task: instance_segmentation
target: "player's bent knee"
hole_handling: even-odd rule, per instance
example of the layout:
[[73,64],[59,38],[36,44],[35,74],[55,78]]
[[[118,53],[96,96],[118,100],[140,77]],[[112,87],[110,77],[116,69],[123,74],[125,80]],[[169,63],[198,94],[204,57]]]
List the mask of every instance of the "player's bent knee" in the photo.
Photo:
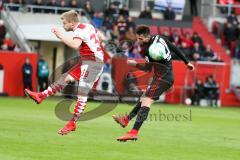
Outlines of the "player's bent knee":
[[146,97],[142,98],[142,99],[141,103],[142,102],[141,106],[143,107],[143,106],[147,107],[151,108],[150,107],[154,101],[154,100],[148,97]]
[[85,95],[78,95],[77,97],[79,101],[86,102],[87,102],[88,97]]
[[66,83],[71,83],[75,81],[75,80],[71,75],[67,75],[64,80]]
[[90,83],[88,83],[84,81],[79,81],[78,91],[78,95],[83,95],[87,96],[90,91],[92,88],[92,84]]

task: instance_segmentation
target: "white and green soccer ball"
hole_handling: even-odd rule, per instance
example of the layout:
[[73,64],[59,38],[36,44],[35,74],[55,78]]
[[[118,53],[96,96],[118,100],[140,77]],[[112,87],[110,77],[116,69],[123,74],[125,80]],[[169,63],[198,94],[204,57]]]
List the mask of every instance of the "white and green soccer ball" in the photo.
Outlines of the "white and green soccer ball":
[[149,56],[154,60],[158,60],[156,61],[164,59],[166,54],[166,50],[165,46],[161,43],[153,43],[149,48]]

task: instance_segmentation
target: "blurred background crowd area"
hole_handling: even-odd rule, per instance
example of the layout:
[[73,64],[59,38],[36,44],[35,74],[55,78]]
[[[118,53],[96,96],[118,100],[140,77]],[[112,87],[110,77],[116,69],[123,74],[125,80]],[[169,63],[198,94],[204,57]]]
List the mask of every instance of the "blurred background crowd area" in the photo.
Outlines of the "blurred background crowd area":
[[[11,11],[28,12],[31,10],[34,13],[60,14],[67,10],[62,9],[60,8],[72,9],[76,9],[80,8],[84,10],[79,13],[83,16],[90,16],[92,22],[107,38],[104,40],[113,42],[118,46],[122,44],[121,49],[123,50],[117,52],[121,52],[126,56],[130,58],[142,58],[140,54],[141,49],[136,42],[135,30],[136,26],[134,19],[138,18],[149,19],[157,19],[153,17],[153,5],[146,5],[139,15],[130,16],[129,6],[120,3],[120,1],[116,1],[111,3],[102,10],[95,10],[94,6],[91,1],[86,1],[68,0],[70,1],[62,0],[59,1],[55,0],[38,0],[34,1],[20,0],[8,0],[1,2],[10,4],[9,8]],[[193,30],[183,31],[176,29],[171,29],[167,27],[162,27],[156,32],[154,26],[151,28],[153,33],[159,33],[161,34],[180,48],[189,59],[195,61],[206,61],[221,62],[223,61],[220,56],[213,51],[210,45],[204,44],[201,37],[197,32],[193,32]],[[220,34],[225,43],[226,47],[230,48],[234,57],[239,58],[239,34],[239,22],[234,13],[233,9],[231,13],[227,18],[227,22],[223,24],[223,28]],[[14,43],[6,29],[2,20],[0,22],[0,42],[2,50],[9,50],[20,51],[19,45]],[[175,18],[177,13],[172,8],[171,4],[168,4],[167,9],[159,11],[162,15],[161,19],[170,20],[176,20]],[[191,0],[192,6],[190,7],[192,16],[199,15],[196,6],[198,1]],[[42,6],[40,8],[27,8],[26,5]],[[129,40],[130,43],[119,43],[125,40]],[[57,11],[53,7],[60,7]],[[178,58],[174,56],[174,60]],[[216,33],[216,28],[213,32]],[[222,1],[218,2],[222,4]],[[47,8],[52,6],[53,8]]]
[[[113,74],[125,68],[126,74],[122,75],[119,84],[125,93],[127,94],[132,92],[132,87],[141,92],[141,88],[138,80],[131,80],[134,75],[126,66],[121,68],[114,66],[113,61],[114,57],[127,58],[132,58],[141,61],[145,60],[141,53],[142,49],[137,42],[135,33],[137,25],[143,24],[149,26],[152,35],[159,34],[180,48],[186,57],[197,64],[203,65],[196,70],[193,75],[187,72],[177,74],[175,87],[185,91],[174,91],[172,97],[180,94],[180,99],[190,98],[192,104],[200,104],[199,99],[206,99],[210,98],[220,100],[227,97],[223,94],[234,92],[240,100],[239,85],[239,75],[238,71],[240,64],[238,60],[240,59],[240,26],[239,22],[240,8],[240,2],[237,0],[132,0],[102,0],[104,1],[93,0],[0,0],[1,17],[0,20],[0,50],[5,53],[38,53],[37,74],[38,81],[43,73],[47,73],[38,84],[39,90],[43,90],[48,84],[46,77],[55,70],[57,66],[61,65],[76,54],[76,51],[71,49],[63,44],[52,35],[50,31],[53,26],[62,27],[59,17],[63,12],[73,9],[78,12],[81,22],[93,24],[104,36],[105,60],[104,74],[102,77],[102,85],[100,88],[113,93],[117,90],[112,81],[116,81]],[[22,65],[29,69],[32,64],[32,75],[30,79],[35,78],[33,58],[25,58]],[[180,60],[173,53],[171,57],[175,60]],[[184,81],[182,78],[180,74],[184,74]],[[231,85],[222,87],[225,83]],[[215,104],[215,102],[208,102],[208,104]],[[227,66],[230,65],[230,74]],[[130,76],[130,82],[125,84],[128,80]],[[207,87],[210,82],[212,87]],[[223,77],[229,77],[227,81]]]

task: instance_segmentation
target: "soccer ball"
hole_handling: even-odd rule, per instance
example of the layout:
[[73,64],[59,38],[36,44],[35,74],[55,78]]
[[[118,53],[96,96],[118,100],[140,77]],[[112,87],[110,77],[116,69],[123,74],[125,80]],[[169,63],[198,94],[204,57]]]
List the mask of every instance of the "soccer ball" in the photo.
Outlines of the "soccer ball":
[[189,106],[190,104],[191,106],[192,100],[190,98],[186,98],[185,100],[185,104]]
[[154,60],[161,60],[163,59],[165,54],[166,54],[166,50],[165,46],[161,43],[153,43],[149,48],[149,56]]

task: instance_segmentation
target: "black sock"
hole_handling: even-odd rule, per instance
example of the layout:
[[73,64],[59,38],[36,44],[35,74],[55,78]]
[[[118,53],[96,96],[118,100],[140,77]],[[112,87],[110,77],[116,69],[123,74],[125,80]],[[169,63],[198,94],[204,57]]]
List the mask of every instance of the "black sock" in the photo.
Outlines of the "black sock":
[[133,109],[128,115],[128,120],[130,120],[136,116],[141,107],[141,102],[139,101]]
[[137,118],[134,125],[133,129],[138,130],[139,130],[145,120],[147,119],[149,111],[150,111],[150,108],[145,106],[143,106],[143,108],[142,106],[140,110],[139,110]]

